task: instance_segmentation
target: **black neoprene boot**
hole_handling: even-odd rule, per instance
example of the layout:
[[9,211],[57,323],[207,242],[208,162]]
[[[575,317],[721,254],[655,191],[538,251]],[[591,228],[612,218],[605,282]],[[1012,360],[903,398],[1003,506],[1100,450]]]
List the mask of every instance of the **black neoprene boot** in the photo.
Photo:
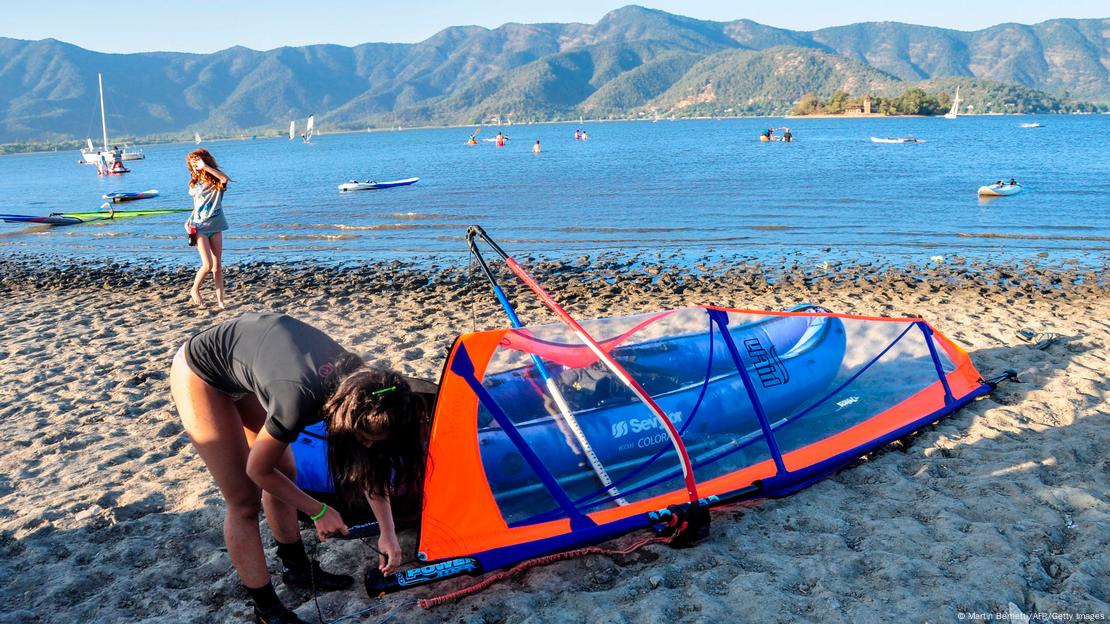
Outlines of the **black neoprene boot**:
[[278,556],[283,566],[282,578],[285,584],[310,589],[314,587],[317,592],[327,592],[348,589],[353,585],[354,578],[348,575],[334,574],[322,570],[317,562],[310,562],[304,550],[303,543],[299,541],[292,544],[277,543]]
[[277,608],[266,611],[264,611],[257,606],[254,607],[255,620],[256,624],[310,624],[298,616],[292,611],[280,605]]
[[271,583],[267,583],[264,587],[256,588],[245,588],[255,605],[253,610],[256,624],[309,624],[283,605],[277,595]]
[[292,566],[284,563],[282,578],[283,582],[288,585],[311,589],[314,587],[317,592],[326,592],[349,589],[353,584],[353,576],[342,574],[335,574],[324,571],[317,562],[311,562],[311,568],[303,566]]

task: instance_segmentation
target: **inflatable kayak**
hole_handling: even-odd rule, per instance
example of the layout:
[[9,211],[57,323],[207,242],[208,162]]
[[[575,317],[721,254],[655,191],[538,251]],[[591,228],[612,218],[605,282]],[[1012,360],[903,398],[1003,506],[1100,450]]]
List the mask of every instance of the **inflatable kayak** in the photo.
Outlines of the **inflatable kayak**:
[[21,215],[15,214],[0,214],[0,220],[10,223],[33,223],[51,225],[71,225],[96,221],[110,220],[144,216],[191,212],[191,209],[163,209],[159,210],[129,210],[78,212],[54,213],[44,216]]
[[151,189],[141,192],[115,192],[102,195],[102,199],[118,203],[123,202],[152,198],[159,195],[158,190]]
[[899,137],[881,138],[872,136],[870,139],[872,143],[894,144],[909,143],[923,143],[927,141],[909,137],[905,138]]
[[[711,376],[706,376],[706,361],[730,362],[724,342],[699,332],[614,348],[611,352],[650,393],[652,386],[672,388],[652,395],[662,409],[682,428],[682,417],[699,411],[713,416],[697,422],[694,430],[701,436],[725,435],[738,430],[760,432],[760,423],[750,402],[736,400],[748,396],[737,368],[718,364]],[[729,328],[735,343],[771,354],[778,367],[792,371],[792,383],[761,388],[761,404],[772,427],[827,389],[839,371],[846,351],[846,333],[839,318],[801,315],[774,317]],[[671,447],[670,443],[648,411],[628,393],[591,377],[593,366],[565,367],[559,372],[558,386],[571,389],[565,398],[602,464],[617,470]],[[567,439],[543,392],[536,392],[534,383],[520,383],[521,379],[535,381],[535,369],[531,365],[487,375],[482,382],[495,402],[511,410],[519,434],[538,455],[545,458],[549,471],[561,482],[582,479],[581,456],[567,452]],[[525,496],[536,484],[536,476],[521,457],[520,450],[483,406],[478,413],[478,445],[492,490],[510,497]],[[327,468],[327,447],[322,426],[316,424],[291,445],[296,462],[296,482],[305,492],[331,492]],[[749,375],[759,380],[762,359],[748,362]],[[676,385],[674,375],[684,376]]]
[[978,189],[978,196],[1007,196],[1014,195],[1022,191],[1021,184],[992,184],[994,185],[983,186]]
[[370,181],[360,182],[353,180],[338,186],[339,191],[351,191],[375,190],[408,185],[416,183],[419,179],[418,177],[385,182]]

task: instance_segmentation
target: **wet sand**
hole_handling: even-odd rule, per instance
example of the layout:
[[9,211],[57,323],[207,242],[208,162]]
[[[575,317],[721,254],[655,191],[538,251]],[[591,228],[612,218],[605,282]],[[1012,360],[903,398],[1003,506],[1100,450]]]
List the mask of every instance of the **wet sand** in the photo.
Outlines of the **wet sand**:
[[[412,600],[460,588],[467,580],[371,602],[361,588],[319,597],[326,619],[371,607],[370,622],[391,613],[394,621],[522,622],[781,621],[953,621],[963,614],[1006,612],[1011,603],[1025,613],[1110,614],[1110,408],[1107,404],[1110,300],[1105,270],[1082,274],[1063,266],[954,264],[893,270],[876,266],[710,267],[684,270],[605,256],[525,265],[579,318],[609,316],[696,304],[775,310],[810,301],[847,314],[922,316],[966,349],[984,376],[1015,368],[1019,381],[793,497],[715,512],[711,537],[689,550],[652,545],[626,556],[594,556],[535,569],[428,614]],[[248,622],[249,607],[222,544],[222,499],[182,430],[168,392],[168,369],[174,349],[193,332],[243,311],[281,310],[318,326],[367,359],[418,377],[438,378],[444,354],[458,333],[506,325],[485,283],[459,263],[419,270],[398,263],[341,269],[284,265],[248,265],[229,269],[229,311],[198,311],[186,302],[190,271],[117,264],[66,266],[45,261],[0,259],[0,291],[4,300],[0,344],[0,622]],[[373,553],[362,542],[328,543],[318,550],[325,567],[361,575]],[[309,622],[317,618],[310,592],[287,588],[274,575],[279,594]],[[552,319],[533,298],[518,295],[520,313],[530,324]],[[1023,328],[1060,335],[1044,349],[1035,349],[1016,335]],[[401,534],[406,553],[412,552],[416,531]],[[614,542],[622,546],[645,536],[635,534]]]

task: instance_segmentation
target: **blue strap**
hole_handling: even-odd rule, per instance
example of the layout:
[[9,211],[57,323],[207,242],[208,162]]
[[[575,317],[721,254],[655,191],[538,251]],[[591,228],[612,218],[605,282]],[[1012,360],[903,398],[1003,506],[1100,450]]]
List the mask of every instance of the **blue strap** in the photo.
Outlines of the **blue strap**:
[[741,356],[728,329],[728,314],[720,310],[710,310],[709,314],[719,327],[724,341],[733,359],[758,419],[773,460],[779,473],[783,474],[787,472],[770,423],[765,410],[757,395],[756,390]]
[[464,345],[460,344],[451,362],[451,371],[465,380],[517,448],[552,496],[570,519],[572,529],[576,530],[597,525],[594,521],[583,514],[577,509],[554,477],[524,439],[512,421],[476,377],[474,365],[468,354]]
[[915,322],[923,334],[940,381],[944,389],[944,402],[947,406],[955,401],[955,400],[948,382],[932,337],[933,331],[927,324],[922,321]]

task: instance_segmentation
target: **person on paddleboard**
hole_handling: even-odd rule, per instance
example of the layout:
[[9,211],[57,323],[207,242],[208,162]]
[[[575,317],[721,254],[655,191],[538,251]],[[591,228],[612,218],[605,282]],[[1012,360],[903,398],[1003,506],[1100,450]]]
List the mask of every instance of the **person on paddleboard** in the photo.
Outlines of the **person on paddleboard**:
[[222,264],[222,232],[229,228],[222,206],[222,200],[230,178],[220,170],[213,156],[205,148],[199,148],[188,154],[186,161],[190,175],[189,193],[193,200],[193,209],[184,226],[189,236],[189,244],[197,247],[201,262],[189,293],[194,304],[202,307],[206,305],[200,290],[207,275],[212,273],[218,307],[224,308],[224,286]]
[[275,539],[285,585],[327,591],[346,589],[354,582],[350,576],[326,572],[306,555],[298,523],[298,511],[313,520],[319,540],[348,533],[347,525],[338,511],[301,490],[295,483],[295,462],[290,446],[307,426],[324,421],[327,430],[329,472],[337,493],[349,507],[370,507],[380,527],[378,568],[387,575],[403,562],[389,495],[416,494],[422,482],[424,469],[423,418],[407,381],[394,371],[372,368],[318,329],[284,314],[254,311],[205,329],[185,342],[174,357],[170,377],[172,393],[182,424],[225,499],[224,536],[230,559],[254,605],[255,622],[269,624],[303,624],[303,620],[281,603],[271,581],[257,518],[262,510]]

